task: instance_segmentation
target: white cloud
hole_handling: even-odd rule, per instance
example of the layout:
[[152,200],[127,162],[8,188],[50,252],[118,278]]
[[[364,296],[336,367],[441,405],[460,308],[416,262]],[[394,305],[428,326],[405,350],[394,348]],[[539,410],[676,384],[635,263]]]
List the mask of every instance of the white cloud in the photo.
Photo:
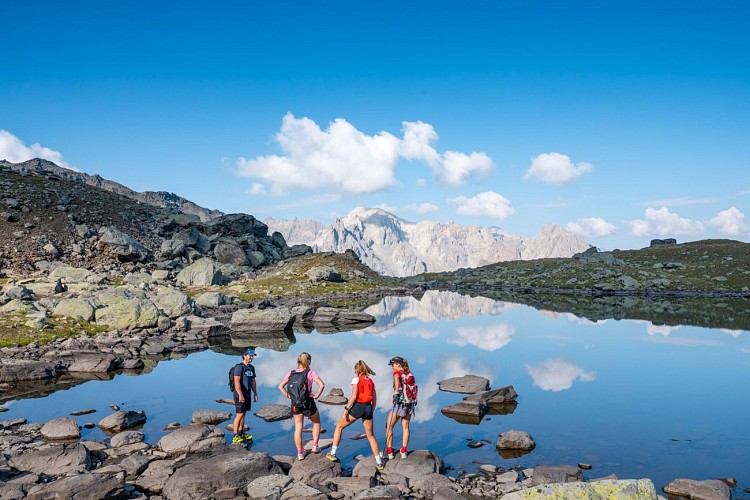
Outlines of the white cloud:
[[616,229],[616,227],[602,218],[594,217],[592,218],[580,218],[575,222],[571,222],[566,225],[566,229],[570,231],[585,237],[601,237],[608,236],[614,233]]
[[665,337],[669,336],[673,332],[681,328],[679,326],[657,325],[650,323],[647,326],[647,334],[651,336],[657,335],[661,335]]
[[382,204],[374,205],[373,209],[374,208],[380,209],[390,213],[394,214],[398,212],[398,207],[392,206],[384,203]]
[[587,382],[595,380],[595,373],[585,371],[577,366],[573,361],[562,358],[548,360],[537,366],[526,364],[525,367],[532,378],[535,385],[545,391],[550,391],[557,392],[571,388],[573,384],[576,380]]
[[717,216],[711,219],[709,224],[717,229],[720,233],[728,235],[740,235],[750,233],[750,227],[744,222],[745,216],[740,210],[733,206],[726,210],[720,211]]
[[24,142],[14,135],[6,130],[0,129],[0,159],[4,159],[13,163],[20,163],[35,158],[41,158],[53,162],[59,166],[73,170],[77,170],[67,163],[63,158],[62,153],[40,145],[39,143],[35,143],[30,146],[26,146]]
[[439,211],[439,207],[435,205],[430,203],[426,203],[416,204],[412,203],[404,207],[407,211],[410,211],[418,213],[430,213]]
[[431,145],[439,139],[432,125],[420,122],[402,122],[403,139],[384,131],[373,135],[366,135],[342,118],[334,120],[325,131],[312,120],[305,117],[298,119],[288,112],[283,118],[281,130],[274,136],[284,155],[259,156],[254,159],[238,158],[236,172],[239,176],[262,179],[271,185],[271,194],[284,194],[294,189],[317,190],[349,194],[362,194],[380,191],[396,184],[395,169],[400,158],[425,161],[444,185],[454,187],[462,184],[474,173],[486,173],[492,169],[492,160],[484,153],[466,154],[449,150],[442,155]]
[[637,206],[644,206],[648,207],[653,206],[659,206],[668,207],[683,206],[707,204],[715,203],[717,201],[715,198],[707,197],[679,197],[677,198],[672,198],[659,200],[655,200],[638,203]]
[[457,213],[463,215],[470,215],[485,216],[503,220],[508,218],[513,214],[515,210],[508,199],[497,193],[492,191],[480,193],[472,198],[468,198],[461,196],[449,199],[449,203],[458,205]]
[[266,188],[264,184],[258,183],[252,183],[251,187],[248,191],[249,194],[254,195],[265,195],[266,193]]
[[631,227],[631,234],[635,236],[646,236],[657,235],[661,236],[674,235],[691,235],[701,233],[704,229],[703,224],[699,221],[694,221],[690,219],[681,217],[675,213],[670,212],[666,207],[655,209],[649,207],[645,211],[645,220],[636,220],[626,221]]
[[426,179],[422,178],[420,178],[415,181],[418,186],[422,187],[426,185],[427,183]]
[[512,325],[505,323],[499,323],[489,326],[463,327],[456,329],[456,336],[448,340],[448,343],[463,346],[470,344],[486,351],[494,351],[500,349],[511,342],[512,337],[515,333],[515,329]]
[[525,174],[524,179],[536,178],[548,184],[562,184],[567,183],[580,175],[593,169],[591,164],[582,162],[575,165],[567,155],[552,152],[541,154],[531,160],[532,162]]

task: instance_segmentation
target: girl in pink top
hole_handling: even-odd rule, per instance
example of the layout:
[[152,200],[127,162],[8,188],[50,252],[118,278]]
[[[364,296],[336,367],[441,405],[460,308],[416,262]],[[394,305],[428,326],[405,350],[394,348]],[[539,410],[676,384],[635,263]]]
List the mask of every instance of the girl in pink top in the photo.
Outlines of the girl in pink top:
[[[287,383],[292,372],[300,372],[307,371],[306,379],[309,397],[307,402],[300,407],[292,406],[292,411],[295,427],[294,440],[298,453],[298,460],[304,460],[306,453],[302,444],[302,430],[304,417],[309,418],[313,424],[313,429],[312,433],[313,439],[312,453],[321,453],[318,444],[321,427],[320,422],[320,416],[315,402],[320,396],[325,388],[325,384],[320,378],[316,372],[310,369],[311,361],[311,355],[303,351],[297,358],[298,365],[296,369],[286,375],[277,388],[288,398],[290,397],[287,391]],[[313,384],[318,385],[318,390],[313,393]]]

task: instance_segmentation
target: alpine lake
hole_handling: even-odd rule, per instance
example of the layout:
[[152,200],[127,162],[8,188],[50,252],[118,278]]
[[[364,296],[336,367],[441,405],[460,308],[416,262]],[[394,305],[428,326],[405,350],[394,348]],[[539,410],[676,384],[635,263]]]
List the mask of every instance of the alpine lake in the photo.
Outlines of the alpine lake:
[[[232,399],[227,386],[227,372],[247,346],[257,346],[259,355],[254,361],[260,398],[247,417],[254,451],[293,455],[292,420],[268,423],[252,415],[263,404],[287,402],[276,388],[284,375],[295,367],[299,352],[312,354],[312,367],[326,383],[325,395],[332,388],[342,388],[348,398],[354,364],[362,358],[378,373],[374,378],[379,395],[374,425],[381,448],[385,437],[385,417],[391,406],[391,371],[387,360],[396,355],[407,358],[419,386],[419,401],[411,427],[410,449],[429,449],[442,456],[450,475],[473,471],[482,463],[510,468],[518,466],[591,464],[584,477],[651,478],[658,490],[675,478],[707,479],[732,477],[738,480],[737,492],[750,487],[750,427],[747,423],[750,394],[750,334],[744,321],[732,322],[734,316],[747,314],[718,299],[692,299],[679,305],[683,312],[700,303],[720,319],[708,323],[685,320],[690,314],[632,319],[617,313],[587,319],[585,314],[551,310],[487,297],[463,295],[448,291],[428,291],[421,297],[389,297],[365,310],[377,318],[375,325],[356,331],[279,333],[260,342],[251,338],[227,338],[205,351],[154,363],[138,375],[115,374],[110,380],[91,380],[58,388],[50,386],[44,395],[6,402],[2,420],[22,417],[31,422],[43,422],[85,409],[95,409],[96,413],[75,417],[80,425],[95,423],[112,412],[110,404],[125,410],[144,410],[148,419],[143,429],[148,443],[156,444],[170,421],[188,425],[194,409],[234,410],[216,399]],[[518,393],[517,405],[492,412],[474,422],[459,422],[441,413],[442,408],[461,401],[463,395],[438,391],[438,381],[470,373],[488,378],[492,389],[512,385]],[[494,446],[500,433],[513,429],[529,432],[537,448],[520,456],[501,456]],[[347,427],[338,452],[344,467],[353,467],[355,455],[371,453],[366,440],[349,439],[363,432],[361,423]],[[319,404],[325,438],[330,438],[344,407]],[[82,439],[100,441],[108,437],[97,428],[82,430]],[[483,443],[478,449],[467,446],[471,441]],[[400,425],[394,442],[400,443]]]

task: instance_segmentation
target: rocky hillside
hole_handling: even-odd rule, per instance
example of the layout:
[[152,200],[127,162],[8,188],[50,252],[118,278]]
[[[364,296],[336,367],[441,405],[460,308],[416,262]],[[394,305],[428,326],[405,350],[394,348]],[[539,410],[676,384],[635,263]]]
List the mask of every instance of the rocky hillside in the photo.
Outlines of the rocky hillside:
[[[289,257],[310,252],[309,246],[289,247],[280,233],[269,235],[267,226],[250,215],[211,213],[215,217],[205,221],[198,215],[182,212],[198,207],[175,197],[177,206],[166,208],[139,201],[132,191],[117,184],[106,181],[58,167],[42,160],[32,160],[21,164],[0,163],[0,266],[0,273],[7,275],[26,275],[38,271],[47,271],[63,264],[116,275],[141,270],[164,269],[175,273],[202,257],[212,257],[221,267],[219,274],[232,278]],[[158,201],[159,195],[151,193],[143,195],[142,200]]]
[[289,243],[307,243],[317,251],[343,252],[352,249],[366,265],[384,275],[401,277],[430,272],[452,271],[461,268],[473,268],[497,262],[556,257],[568,257],[589,248],[589,244],[581,237],[554,225],[546,225],[535,237],[527,238],[507,233],[496,227],[463,226],[453,223],[439,223],[430,221],[408,222],[384,210],[358,207],[344,217],[327,227],[315,221],[304,219],[282,220],[266,219],[269,230],[281,232]]

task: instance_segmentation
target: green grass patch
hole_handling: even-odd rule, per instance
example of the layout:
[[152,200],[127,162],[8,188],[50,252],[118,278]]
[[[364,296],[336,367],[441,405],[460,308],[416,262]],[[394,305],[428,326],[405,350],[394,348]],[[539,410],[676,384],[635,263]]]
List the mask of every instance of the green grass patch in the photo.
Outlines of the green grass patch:
[[88,323],[79,318],[53,317],[47,319],[51,328],[37,329],[24,326],[27,319],[24,315],[0,315],[0,347],[9,347],[22,346],[34,343],[44,343],[56,340],[84,335],[92,336],[107,331],[107,327]]

